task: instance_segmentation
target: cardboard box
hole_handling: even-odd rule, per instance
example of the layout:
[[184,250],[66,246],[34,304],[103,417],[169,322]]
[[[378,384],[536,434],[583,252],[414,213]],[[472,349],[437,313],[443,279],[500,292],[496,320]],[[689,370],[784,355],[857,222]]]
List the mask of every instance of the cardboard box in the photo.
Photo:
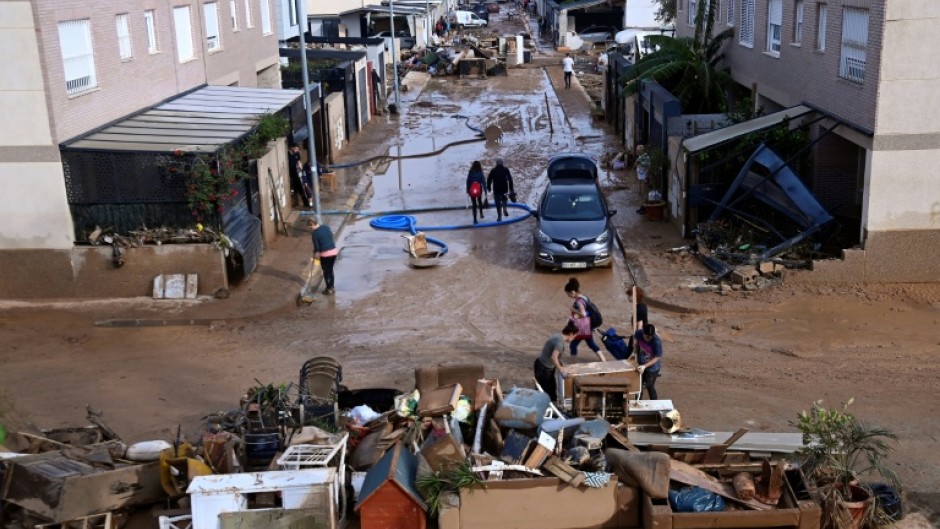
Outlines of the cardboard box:
[[557,478],[518,479],[486,482],[486,489],[462,490],[460,494],[460,529],[490,529],[494,528],[533,529],[623,529],[639,527],[639,489],[621,485],[613,475],[605,488],[573,487],[564,484]]

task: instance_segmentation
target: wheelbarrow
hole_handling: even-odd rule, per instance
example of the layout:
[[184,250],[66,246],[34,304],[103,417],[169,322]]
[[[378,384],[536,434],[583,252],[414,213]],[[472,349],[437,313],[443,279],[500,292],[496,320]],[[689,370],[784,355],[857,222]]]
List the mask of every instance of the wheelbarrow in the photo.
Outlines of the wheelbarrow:
[[438,265],[443,252],[439,251],[429,250],[425,233],[418,232],[414,235],[401,235],[406,241],[405,250],[409,255],[409,265],[415,268],[426,268]]

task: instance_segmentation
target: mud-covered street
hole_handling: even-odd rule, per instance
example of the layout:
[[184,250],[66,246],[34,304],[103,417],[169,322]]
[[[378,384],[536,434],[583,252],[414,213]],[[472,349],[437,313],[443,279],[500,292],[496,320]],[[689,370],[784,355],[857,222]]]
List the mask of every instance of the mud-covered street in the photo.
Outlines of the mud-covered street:
[[[311,356],[330,355],[341,360],[345,386],[413,389],[415,367],[450,362],[479,362],[506,387],[531,384],[531,364],[547,337],[566,324],[570,302],[562,288],[570,274],[533,271],[531,218],[503,226],[434,232],[450,249],[438,267],[416,270],[407,266],[400,232],[376,231],[365,217],[335,215],[328,223],[342,226],[335,297],[321,296],[307,307],[293,305],[311,249],[301,218],[295,218],[292,236],[265,250],[261,269],[227,298],[168,303],[146,299],[48,303],[0,302],[0,389],[22,418],[44,428],[83,425],[86,403],[103,411],[107,423],[128,441],[173,437],[178,424],[194,439],[206,414],[237,407],[240,396],[252,385],[296,381],[301,364]],[[902,439],[891,459],[913,503],[937,524],[940,497],[940,288],[934,285],[809,285],[795,274],[776,288],[723,295],[692,290],[709,272],[695,261],[666,252],[685,243],[668,223],[648,222],[635,212],[638,202],[632,171],[607,171],[601,176],[624,247],[613,268],[576,272],[584,290],[603,312],[606,325],[625,329],[630,319],[626,287],[637,283],[648,292],[651,316],[664,337],[664,374],[658,385],[661,397],[672,399],[687,425],[710,430],[795,431],[789,422],[819,398],[831,406],[855,398],[851,410],[866,421],[893,429]],[[349,163],[378,154],[409,156],[445,149],[440,154],[339,170],[340,190],[324,196],[326,210],[392,211],[465,206],[464,181],[471,162],[479,159],[487,172],[500,157],[513,173],[520,202],[534,205],[545,182],[545,162],[554,152],[579,151],[601,158],[618,150],[616,136],[591,114],[589,100],[581,89],[564,90],[560,64],[509,70],[509,76],[486,79],[412,76],[399,116],[383,116],[352,141],[341,163]],[[456,226],[472,222],[469,209],[414,214],[420,226]],[[476,142],[447,147],[490,125],[503,130],[502,142]],[[109,327],[95,322],[144,318],[141,326]],[[582,344],[580,356],[565,362],[592,362],[593,356]],[[511,217],[527,217],[522,210],[512,209]]]

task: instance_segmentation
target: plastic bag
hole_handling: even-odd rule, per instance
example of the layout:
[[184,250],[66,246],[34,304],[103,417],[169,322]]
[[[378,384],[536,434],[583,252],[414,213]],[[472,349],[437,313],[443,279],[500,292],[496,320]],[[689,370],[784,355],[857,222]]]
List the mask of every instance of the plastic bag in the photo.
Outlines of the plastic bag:
[[376,418],[380,416],[380,414],[376,412],[370,407],[364,404],[363,405],[357,406],[352,409],[349,414],[350,419],[353,420],[356,425],[364,425]]
[[670,489],[669,494],[669,499],[673,512],[719,512],[725,510],[725,503],[722,497],[714,493],[698,487],[686,487],[678,490]]
[[413,417],[417,417],[417,406],[420,399],[420,392],[416,389],[411,392],[406,394],[396,396],[394,400],[396,413],[400,416],[406,418]]

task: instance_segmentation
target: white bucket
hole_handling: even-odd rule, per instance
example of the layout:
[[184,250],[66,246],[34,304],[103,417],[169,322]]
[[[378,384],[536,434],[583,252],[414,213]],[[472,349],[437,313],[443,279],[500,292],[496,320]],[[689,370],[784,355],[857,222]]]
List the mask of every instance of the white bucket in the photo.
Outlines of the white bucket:
[[154,440],[135,443],[128,447],[125,454],[125,458],[132,461],[141,462],[149,462],[159,460],[162,451],[173,447],[172,444],[164,440]]

